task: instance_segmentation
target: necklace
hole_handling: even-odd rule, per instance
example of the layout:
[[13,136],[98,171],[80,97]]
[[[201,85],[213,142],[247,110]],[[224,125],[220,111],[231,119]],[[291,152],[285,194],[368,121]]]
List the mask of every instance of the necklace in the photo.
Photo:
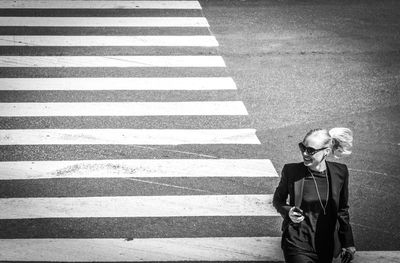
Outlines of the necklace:
[[324,215],[326,215],[326,210],[328,202],[329,196],[329,182],[327,174],[327,170],[325,170],[325,175],[327,182],[327,195],[325,205],[323,205],[318,188],[315,178],[313,174],[309,168],[307,166],[307,168],[313,179],[316,189],[319,201],[323,210]]

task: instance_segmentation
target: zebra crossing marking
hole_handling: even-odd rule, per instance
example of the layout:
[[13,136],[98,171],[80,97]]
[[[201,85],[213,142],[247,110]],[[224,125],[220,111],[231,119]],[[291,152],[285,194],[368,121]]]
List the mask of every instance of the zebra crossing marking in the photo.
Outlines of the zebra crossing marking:
[[176,196],[122,196],[80,197],[60,197],[30,198],[4,198],[0,199],[0,219],[21,219],[44,218],[77,218],[100,217],[171,217],[194,216],[280,216],[272,205],[272,195],[178,195]]
[[0,17],[0,26],[5,27],[210,27],[205,17]]
[[274,237],[205,237],[201,238],[151,238],[127,240],[125,239],[108,239],[104,238],[90,239],[0,239],[0,260],[7,261],[35,261],[82,262],[112,262],[175,261],[225,261],[229,262],[236,261],[281,261],[283,258],[280,246],[280,238]]
[[71,1],[37,0],[2,0],[0,3],[0,9],[202,9],[198,1],[104,1],[106,0],[98,1],[93,0],[89,1],[81,1],[77,0]]
[[54,68],[65,67],[188,67],[225,67],[224,60],[219,56],[0,56],[0,67],[50,67]]
[[154,47],[159,46],[159,47],[166,46],[182,46],[205,47],[218,47],[218,42],[214,36],[205,36],[201,35],[197,36],[57,36],[43,35],[39,36],[35,35],[27,35],[23,36],[17,35],[9,36],[11,35],[0,35],[0,46],[150,46]]
[[[160,262],[177,261],[223,261],[227,262],[250,261],[284,262],[284,258],[280,247],[281,237],[200,237],[198,238],[136,238],[131,240],[125,239],[100,238],[92,239],[78,238],[80,239],[64,238],[52,239],[48,238],[10,239],[0,239],[0,261],[33,261],[92,262],[143,262],[156,261]],[[354,263],[400,262],[400,251],[358,251],[355,255]]]
[[56,161],[26,161],[0,162],[0,180],[48,179],[57,178],[119,178],[134,177],[138,178],[161,177],[263,177],[279,177],[272,163],[269,159],[116,159],[114,160],[96,160]]
[[[0,239],[0,261],[64,261],[68,262],[125,261],[215,261],[282,260],[279,237],[212,237],[207,238],[182,238],[136,239],[129,241],[122,239]],[[254,216],[281,217],[271,205],[272,195],[249,195],[122,196],[6,198],[0,199],[0,219],[77,218],[112,217],[153,217]],[[0,180],[68,178],[155,177],[278,177],[270,160],[243,159],[239,160],[190,159],[159,160],[90,160],[76,161],[0,162]],[[167,129],[163,130],[151,129],[23,129],[17,130],[0,130],[0,145],[89,144],[137,144],[160,145],[196,144],[260,144],[254,129],[208,129],[191,130]],[[161,115],[187,114],[212,115],[248,115],[242,102],[227,102],[123,103],[0,103],[0,115],[17,117],[26,116],[82,116],[84,112],[93,116],[132,114]],[[0,79],[0,90],[233,90],[237,87],[231,78],[110,78]],[[226,67],[220,56],[106,56],[102,57],[86,56],[0,56],[0,67],[194,67]],[[219,42],[212,36],[0,36],[0,46],[194,46],[217,47]],[[165,27],[208,28],[209,24],[204,17],[0,17],[0,27]],[[39,1],[14,2],[9,0],[0,4],[15,8],[155,8],[165,8],[165,4],[170,3],[169,9],[202,9],[197,1],[147,1]],[[171,108],[160,108],[160,104]]]
[[23,103],[19,102],[15,103],[0,103],[0,117],[13,117],[64,116],[174,116],[178,115],[183,116],[189,116],[201,115],[206,116],[227,115],[248,115],[246,108],[242,101],[191,101],[187,102],[69,102],[65,103],[61,102],[43,103]]
[[232,78],[228,77],[201,77],[163,78],[158,78],[0,78],[0,91],[23,90],[206,90],[236,90],[237,88]]
[[16,129],[12,130],[0,130],[0,145],[77,145],[98,144],[121,145],[171,145],[194,144],[260,144],[260,142],[255,134],[255,129]]

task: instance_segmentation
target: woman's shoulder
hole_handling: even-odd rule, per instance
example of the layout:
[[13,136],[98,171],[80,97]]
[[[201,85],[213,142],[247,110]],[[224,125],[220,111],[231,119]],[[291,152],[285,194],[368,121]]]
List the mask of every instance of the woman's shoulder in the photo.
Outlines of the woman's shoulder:
[[343,178],[348,177],[349,175],[348,168],[346,164],[335,162],[330,162],[330,161],[328,162],[330,169],[334,168],[336,172],[334,173],[338,175],[339,175]]
[[284,168],[285,166],[288,167],[298,167],[304,164],[303,162],[298,162],[296,163],[288,163],[284,164]]
[[284,164],[283,169],[281,170],[286,171],[296,171],[300,169],[304,166],[304,163],[302,162],[298,162],[300,163],[288,163]]
[[332,166],[336,167],[337,168],[342,170],[346,170],[348,169],[346,164],[336,162],[328,161],[329,165]]

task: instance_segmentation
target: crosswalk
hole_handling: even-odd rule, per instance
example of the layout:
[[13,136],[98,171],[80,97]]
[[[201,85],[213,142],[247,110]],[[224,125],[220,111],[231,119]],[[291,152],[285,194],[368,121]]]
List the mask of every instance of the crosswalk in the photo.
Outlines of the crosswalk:
[[[247,115],[246,109],[243,103],[239,101],[197,101],[195,102],[105,102],[79,103],[75,102],[71,103],[54,102],[50,103],[0,103],[0,116],[6,117],[35,116],[152,116],[175,115]],[[68,107],[68,112],[64,111]]]
[[73,46],[155,46],[159,47],[174,46],[187,46],[210,47],[214,47],[218,46],[218,43],[214,36],[28,36],[14,36],[2,35],[0,38],[0,46],[66,46],[64,45]]
[[222,58],[218,56],[101,56],[103,57],[95,56],[1,56],[0,67],[102,67],[100,68],[107,67],[225,67],[225,64]]
[[209,30],[209,23],[203,15],[199,1],[4,0],[0,2],[0,223],[0,261],[82,262],[217,261],[281,261],[280,240],[280,217],[272,206],[271,199],[278,177],[272,162],[262,155],[261,143],[247,118],[248,112],[236,94],[237,88],[232,78],[227,74],[225,61],[218,53],[218,42]]
[[44,9],[42,8],[49,9],[126,9],[124,8],[131,9],[201,9],[199,2],[195,1],[126,1],[97,1],[93,0],[89,1],[85,0],[81,1],[77,0],[66,1],[40,0],[26,0],[22,1],[8,0],[2,0],[2,8],[6,9],[10,8],[15,9]]
[[123,90],[130,90],[159,91],[163,90],[167,91],[186,90],[190,91],[227,90],[235,90],[237,89],[234,81],[228,77],[208,77],[164,78],[160,77],[158,78],[0,78],[0,91],[25,91],[32,90],[30,91],[66,90],[64,91],[73,90],[108,90],[112,91]]
[[0,145],[63,145],[94,144],[147,145],[171,145],[194,144],[260,144],[254,129],[37,129],[33,130],[23,129],[13,129],[11,130],[0,130]]
[[273,216],[277,214],[273,207],[268,205],[271,201],[271,195],[185,195],[183,196],[135,196],[123,197],[119,196],[107,197],[78,197],[68,198],[64,197],[28,198],[7,198],[0,201],[0,205],[5,208],[0,216],[1,219],[68,218],[97,217],[155,217],[223,216]]
[[[20,239],[15,242],[10,242],[7,240],[1,240],[0,245],[8,250],[13,251],[12,256],[19,261],[42,261],[45,257],[51,261],[60,262],[68,258],[68,262],[110,262],[114,261],[123,262],[139,262],[145,260],[155,262],[200,261],[204,262],[237,261],[263,261],[270,260],[272,261],[279,256],[274,248],[276,240],[273,238],[262,237],[256,238],[236,237],[234,238],[174,238],[152,239],[136,239],[129,241],[121,239],[59,239],[55,240],[43,239],[32,239],[24,240]],[[44,251],[39,257],[37,251]],[[214,253],[209,253],[211,249]],[[261,250],[264,254],[259,254]]]
[[146,178],[153,177],[244,177],[275,177],[273,165],[269,160],[255,159],[153,159],[140,159],[132,160],[116,159],[114,160],[80,160],[58,161],[26,161],[10,162],[2,161],[0,168],[0,179],[5,180],[9,180],[65,178],[101,178],[124,177]]
[[4,26],[15,27],[21,26],[26,27],[209,27],[207,20],[202,17],[122,17],[120,18],[108,17],[37,17],[0,17],[0,24]]
[[[225,62],[218,52],[218,41],[211,33],[199,1],[58,0],[1,0],[0,5],[0,262],[255,262],[283,262],[280,246],[281,219],[271,204],[271,197],[279,178],[273,164],[264,153],[256,131],[248,120],[246,107],[237,95],[237,86],[226,70]],[[356,253],[356,262],[399,262],[399,251],[365,251]]]

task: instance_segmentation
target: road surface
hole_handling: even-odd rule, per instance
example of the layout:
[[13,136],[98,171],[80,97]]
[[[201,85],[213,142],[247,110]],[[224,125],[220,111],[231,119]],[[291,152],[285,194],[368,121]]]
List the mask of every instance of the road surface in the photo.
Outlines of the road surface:
[[396,222],[398,191],[398,107],[399,37],[398,4],[394,2],[358,2],[232,1],[2,1],[0,13],[0,155],[1,187],[0,244],[2,261],[176,261],[259,261],[278,262],[282,260],[279,244],[281,218],[271,206],[271,197],[279,179],[278,175],[283,163],[300,160],[296,145],[309,128],[344,126],[354,129],[356,139],[354,154],[344,161],[351,170],[351,213],[358,250],[358,262],[378,262],[377,257],[384,256],[382,263],[399,260],[400,232]]

